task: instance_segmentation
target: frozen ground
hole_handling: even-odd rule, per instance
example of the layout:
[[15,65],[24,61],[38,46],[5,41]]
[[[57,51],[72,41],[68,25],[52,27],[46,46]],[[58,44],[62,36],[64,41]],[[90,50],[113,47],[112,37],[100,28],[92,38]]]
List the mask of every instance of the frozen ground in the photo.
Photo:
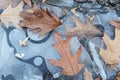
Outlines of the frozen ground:
[[[26,37],[24,30],[14,29],[15,28],[12,29],[13,25],[10,26],[12,30],[10,31],[11,30],[6,30],[4,25],[1,22],[0,25],[0,68],[0,72],[1,76],[4,75],[4,79],[2,80],[43,80],[41,79],[48,80],[53,80],[53,77],[60,77],[55,79],[58,80],[83,80],[83,71],[82,71],[79,73],[77,78],[70,78],[61,74],[60,73],[62,69],[54,66],[50,64],[47,60],[48,59],[59,59],[61,58],[57,51],[50,45],[54,44],[56,42],[52,33],[48,39],[48,40],[42,43],[34,43],[30,41],[28,41],[26,46],[25,47],[21,47],[19,44],[19,41],[25,39]],[[84,44],[83,49],[79,62],[84,62],[86,67],[93,73],[93,77],[95,78],[99,75],[101,75],[102,79],[103,80],[104,80],[107,78],[111,80],[115,80],[111,78],[117,74],[115,73],[118,72],[114,70],[110,70],[109,68],[100,57],[97,50],[99,47],[105,48],[104,43],[101,38],[97,37],[95,37],[88,42],[89,41],[86,39],[81,41],[78,41],[77,37],[73,37],[71,40],[70,47],[72,54],[75,54],[79,46]],[[114,10],[110,10],[106,13],[96,14],[93,23],[97,25],[98,24],[102,25],[104,27],[105,31],[110,38],[113,39],[114,39],[115,35],[114,34],[114,29],[110,24],[109,26],[108,21],[112,19],[119,20],[120,20],[120,16],[119,18]],[[76,25],[72,22],[71,17],[73,14],[69,11],[67,14],[69,15],[64,18],[60,20],[63,22],[64,22],[62,26],[59,27],[55,30],[61,33],[65,31],[65,27],[66,25],[72,27],[73,27]],[[62,13],[62,8],[60,7],[51,6],[47,4],[46,4],[42,6],[51,10],[51,12],[55,11],[60,18]],[[28,35],[29,35],[31,39],[36,40],[34,41],[39,40],[37,41],[44,39],[47,35],[44,37],[37,37],[39,36],[38,33],[34,34],[33,34],[28,30],[27,29]],[[73,1],[71,0],[69,1],[65,1],[65,3],[58,4],[58,6],[62,6],[66,4],[68,8],[73,5]],[[15,57],[15,54],[24,54],[24,56],[21,61],[21,59]],[[85,23],[84,16],[82,13],[78,12],[81,20]],[[90,47],[85,46],[87,41],[89,46]],[[24,60],[28,60],[29,61],[24,61]],[[92,59],[91,57],[90,55],[92,55]],[[31,58],[36,57],[33,59]],[[43,57],[38,57],[41,56]],[[48,70],[48,74],[47,72]]]

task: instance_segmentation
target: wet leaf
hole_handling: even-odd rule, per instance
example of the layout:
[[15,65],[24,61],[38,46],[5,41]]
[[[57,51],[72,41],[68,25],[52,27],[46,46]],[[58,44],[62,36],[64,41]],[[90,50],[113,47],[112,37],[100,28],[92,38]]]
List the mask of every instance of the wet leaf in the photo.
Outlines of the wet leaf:
[[68,37],[66,40],[62,40],[62,39],[56,32],[54,35],[57,42],[57,43],[52,46],[58,51],[61,56],[61,59],[59,60],[49,60],[50,63],[56,66],[63,68],[63,72],[62,70],[63,74],[70,76],[76,75],[78,72],[79,74],[79,72],[82,68],[84,65],[83,63],[79,64],[78,62],[82,49],[82,47],[80,47],[75,55],[72,55],[70,51],[70,39],[72,38]]
[[101,32],[87,19],[86,20],[86,24],[84,24],[77,18],[73,17],[73,21],[76,23],[76,27],[72,28],[68,27],[66,27],[66,33],[61,34],[63,35],[72,36],[77,36],[79,40],[86,36],[87,37],[90,39],[99,33]]

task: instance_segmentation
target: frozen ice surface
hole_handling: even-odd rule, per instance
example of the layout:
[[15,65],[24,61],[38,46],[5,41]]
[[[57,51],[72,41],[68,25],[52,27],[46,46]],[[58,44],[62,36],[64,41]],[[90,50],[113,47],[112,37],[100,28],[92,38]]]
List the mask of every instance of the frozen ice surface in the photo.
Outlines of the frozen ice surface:
[[[4,30],[0,25],[0,68],[0,74],[3,74],[6,80],[7,79],[10,77],[14,77],[17,80],[43,80],[43,75],[41,71],[37,68],[32,65],[22,62],[15,57],[14,48],[10,47],[8,44],[7,38],[6,34]],[[18,55],[19,54],[24,54],[24,57],[20,57],[23,59],[29,59],[35,56],[41,56],[45,58],[46,63],[48,70],[52,73],[55,78],[60,77],[62,69],[58,67],[56,67],[50,64],[47,60],[48,59],[54,59],[52,60],[60,59],[61,57],[57,50],[52,47],[51,45],[55,43],[56,43],[53,33],[51,34],[49,39],[46,42],[37,44],[29,41],[27,42],[26,46],[22,47],[19,45],[19,41],[22,40],[24,40],[26,38],[25,33],[23,30],[15,29],[10,32],[9,37],[10,41],[16,49]],[[87,67],[89,71],[90,71],[93,73],[93,77],[100,74],[103,80],[107,79],[105,78],[110,78],[113,74],[114,76],[116,72],[115,70],[111,70],[105,65],[103,60],[100,57],[98,53],[97,48],[101,47],[102,48],[106,48],[102,39],[98,37],[95,37],[90,40],[89,45],[91,53],[88,51],[87,51],[86,47],[82,47],[82,52],[78,63],[83,62],[85,63],[85,67]],[[108,36],[112,39],[114,39],[114,27],[109,24],[109,20],[113,19],[114,20],[120,20],[120,17],[117,16],[115,11],[113,10],[111,10],[107,13],[96,14],[93,23],[95,24],[99,24],[103,26]],[[69,0],[61,0],[61,3],[59,0],[59,3],[54,2],[50,4],[57,5],[55,6],[50,6],[49,4],[44,4],[43,7],[49,9],[52,15],[54,15],[54,11],[58,16],[60,18],[64,15],[62,11],[64,10],[60,7],[62,6],[66,7],[70,7],[74,6],[74,2],[73,0],[67,1]],[[75,24],[72,19],[73,14],[70,11],[66,14],[69,14],[60,20],[65,23],[62,23],[64,24],[60,26],[55,30],[59,33],[66,32],[65,27],[75,27]],[[74,55],[79,47],[81,46],[80,42],[79,42],[77,37],[72,37],[71,41],[70,42],[70,49],[72,54]],[[32,32],[28,30],[28,34],[31,39],[36,40],[41,40],[47,36],[41,37],[39,37],[39,33],[32,34]],[[40,58],[35,58],[34,63],[34,64],[38,66],[42,64],[42,59]],[[85,16],[81,13],[79,13],[79,18],[84,24],[85,22]],[[82,68],[82,70],[78,76],[78,78],[73,80],[83,79],[83,74],[82,74],[84,70]],[[93,58],[94,61],[93,62],[89,54],[92,54]],[[63,39],[65,39],[65,36],[62,36]],[[53,0],[48,0],[48,3],[51,1]],[[116,66],[120,68],[120,66],[118,65]],[[12,23],[11,26],[13,26]],[[66,77],[64,76],[62,76],[62,77]]]

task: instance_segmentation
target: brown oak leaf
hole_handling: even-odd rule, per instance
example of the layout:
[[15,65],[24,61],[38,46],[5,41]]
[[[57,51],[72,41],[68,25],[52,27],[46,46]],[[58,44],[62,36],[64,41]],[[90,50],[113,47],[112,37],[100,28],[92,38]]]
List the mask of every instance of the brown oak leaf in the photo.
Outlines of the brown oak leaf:
[[34,32],[39,32],[40,30],[40,35],[42,36],[49,32],[53,30],[62,24],[60,20],[58,18],[56,14],[53,16],[52,17],[48,9],[44,10],[43,8],[40,8],[40,10],[36,10],[32,13],[26,11],[22,11],[20,14],[20,15],[23,19],[23,22],[20,23],[20,26],[23,27],[27,27]]
[[117,27],[115,28],[120,29],[120,21],[112,20],[110,22],[111,25]]
[[109,39],[107,35],[105,33],[103,39],[107,47],[107,49],[106,50],[100,49],[100,54],[102,58],[103,58],[106,63],[106,64],[115,65],[120,63],[120,48],[119,50],[120,46],[120,38],[119,33],[120,35],[120,30],[116,29],[115,32],[115,39],[113,40]]
[[72,18],[75,23],[76,23],[76,27],[72,28],[68,27],[66,27],[66,32],[64,33],[62,33],[62,35],[71,36],[77,36],[79,40],[86,36],[87,37],[90,39],[99,33],[101,32],[86,18],[86,24],[83,24],[78,18],[74,17]]
[[84,80],[93,80],[92,75],[92,73],[87,70],[89,69],[85,68],[84,75]]
[[59,60],[49,60],[50,63],[56,66],[63,68],[63,69],[62,73],[66,75],[71,76],[76,75],[81,69],[84,65],[84,63],[79,64],[78,62],[82,49],[82,47],[80,47],[75,55],[73,56],[70,51],[70,43],[71,37],[69,37],[65,40],[61,40],[63,39],[56,33],[54,33],[55,38],[57,42],[57,43],[52,46],[58,51],[61,56],[61,59]]

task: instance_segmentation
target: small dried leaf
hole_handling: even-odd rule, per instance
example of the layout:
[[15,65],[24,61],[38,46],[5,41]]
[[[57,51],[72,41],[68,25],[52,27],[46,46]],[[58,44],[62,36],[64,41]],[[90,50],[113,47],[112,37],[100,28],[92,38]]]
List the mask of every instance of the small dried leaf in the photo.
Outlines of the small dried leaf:
[[28,42],[29,37],[26,37],[25,39],[21,41],[20,39],[19,45],[22,47],[22,46],[26,46],[27,40]]
[[75,55],[73,56],[70,51],[70,39],[72,38],[68,37],[66,40],[62,40],[60,36],[56,33],[54,35],[57,42],[57,44],[54,44],[53,47],[58,51],[61,56],[61,59],[59,60],[49,60],[50,63],[56,66],[63,68],[63,74],[70,76],[76,75],[82,68],[84,64],[83,63],[79,64],[78,62],[82,49],[82,47],[80,47]]

